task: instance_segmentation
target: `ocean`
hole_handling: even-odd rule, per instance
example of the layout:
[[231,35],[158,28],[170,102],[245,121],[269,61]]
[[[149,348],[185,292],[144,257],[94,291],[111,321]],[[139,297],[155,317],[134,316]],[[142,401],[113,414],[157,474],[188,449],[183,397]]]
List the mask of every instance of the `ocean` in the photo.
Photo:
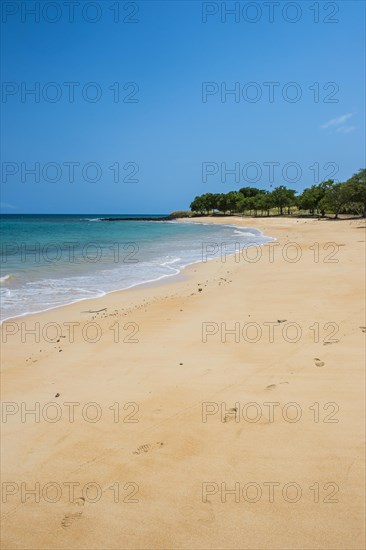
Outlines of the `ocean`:
[[[250,245],[260,245],[274,239],[264,236],[258,229],[212,224],[171,221],[144,221],[143,217],[162,217],[149,215],[123,216],[97,215],[1,215],[0,293],[1,307],[1,320],[53,308],[80,300],[100,296],[108,292],[127,288],[178,274],[185,266],[208,259],[224,257]],[[104,218],[135,218],[131,220],[108,221]]]

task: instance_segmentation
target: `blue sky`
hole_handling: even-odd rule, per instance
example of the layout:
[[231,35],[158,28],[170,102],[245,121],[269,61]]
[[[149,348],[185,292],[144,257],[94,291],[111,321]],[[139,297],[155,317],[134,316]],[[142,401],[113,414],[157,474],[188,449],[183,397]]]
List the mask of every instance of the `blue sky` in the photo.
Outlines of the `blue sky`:
[[[40,2],[39,22],[28,12],[37,2],[2,2],[2,161],[1,204],[3,213],[163,213],[187,208],[195,195],[207,192],[225,192],[247,185],[269,188],[283,184],[298,191],[328,177],[342,181],[365,165],[364,116],[364,87],[365,5],[362,1],[318,2],[204,2],[196,1],[81,2],[74,6],[74,22],[64,2]],[[234,8],[236,3],[240,11],[233,15],[224,12]],[[25,92],[34,87],[39,97]],[[114,10],[119,5],[119,21]],[[274,11],[272,22],[269,3]]]

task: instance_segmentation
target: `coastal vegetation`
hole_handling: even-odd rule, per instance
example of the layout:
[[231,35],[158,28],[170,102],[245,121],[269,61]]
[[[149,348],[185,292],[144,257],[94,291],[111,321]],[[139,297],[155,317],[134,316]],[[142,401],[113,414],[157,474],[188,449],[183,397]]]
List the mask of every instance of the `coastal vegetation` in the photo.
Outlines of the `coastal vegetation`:
[[294,215],[308,215],[322,217],[330,216],[336,219],[342,214],[366,217],[366,169],[361,169],[345,182],[336,182],[330,179],[314,185],[303,190],[301,194],[281,184],[270,191],[253,187],[243,187],[236,191],[231,191],[227,193],[206,193],[195,198],[190,205],[191,211],[196,214],[209,215],[216,213],[229,214],[237,214],[253,216]]

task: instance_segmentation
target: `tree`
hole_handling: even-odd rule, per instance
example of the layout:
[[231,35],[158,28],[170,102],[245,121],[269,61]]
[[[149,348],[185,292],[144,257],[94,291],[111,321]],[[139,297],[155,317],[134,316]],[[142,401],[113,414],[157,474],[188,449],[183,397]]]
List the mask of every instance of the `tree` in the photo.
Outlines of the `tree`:
[[244,187],[240,189],[239,188],[239,193],[240,193],[246,198],[254,197],[258,195],[258,194],[262,194],[266,192],[263,190],[251,187]]
[[229,210],[227,194],[220,194],[218,200],[218,209],[225,214],[227,210]]
[[242,213],[244,215],[248,207],[248,199],[246,198],[240,193],[240,195],[238,199],[236,207],[238,212]]
[[323,218],[325,215],[325,211],[323,207],[322,206],[322,201],[326,195],[327,191],[332,188],[334,184],[334,180],[330,179],[325,181],[318,184],[316,193],[317,199],[316,206],[317,210],[321,215]]
[[256,215],[257,217],[257,209],[255,199],[257,198],[253,196],[249,196],[251,197],[247,197],[244,199],[246,202],[246,207],[249,211],[251,213],[253,212],[255,217]]
[[310,187],[312,188],[306,188],[300,196],[299,198],[298,205],[301,210],[309,210],[311,215],[314,215],[316,207],[317,207],[318,203],[317,199],[317,195],[315,191],[315,186]]
[[332,180],[328,180],[316,185],[314,185],[309,188],[306,188],[298,199],[298,204],[300,209],[305,210],[309,210],[312,215],[314,215],[315,211],[320,211],[321,215],[324,216],[326,211],[320,210],[319,206],[326,193],[327,189],[328,189],[333,185],[334,181]]
[[256,217],[259,209],[263,212],[263,210],[269,210],[270,206],[268,206],[268,198],[269,194],[268,191],[251,187],[244,187],[239,190],[239,192],[244,199],[240,199],[240,205],[243,211],[247,209],[251,211],[252,209],[254,212],[254,214]]
[[254,204],[256,210],[261,210],[263,216],[263,211],[266,211],[268,217],[270,213],[270,209],[274,206],[273,198],[272,194],[266,191],[262,192],[262,193],[258,194],[253,198]]
[[290,206],[294,204],[295,200],[295,195],[296,191],[288,189],[282,185],[277,187],[273,190],[271,194],[273,199],[274,206],[278,208],[280,215],[283,215],[283,210],[286,206],[290,209]]
[[236,191],[232,191],[226,194],[227,205],[227,208],[230,212],[231,215],[233,211],[236,211],[239,203],[240,197],[241,199],[240,194]]
[[219,202],[220,194],[216,193],[214,194],[212,194],[211,202],[213,211],[214,210],[218,210],[219,208]]
[[204,213],[205,209],[205,202],[202,198],[202,196],[196,196],[195,198],[190,205],[190,209],[195,212],[199,212],[202,214]]
[[324,196],[319,203],[319,207],[322,211],[329,210],[335,214],[335,219],[338,219],[338,216],[341,211],[350,201],[350,191],[344,183],[337,183],[328,188]]
[[215,199],[213,194],[211,193],[206,193],[201,196],[206,212],[209,214],[210,210],[212,210],[213,211],[215,207]]
[[343,184],[346,186],[346,191],[349,195],[349,199],[350,203],[355,203],[356,209],[360,211],[365,218],[366,216],[366,169],[361,169]]
[[291,212],[291,206],[295,205],[302,210],[308,210],[313,216],[315,212],[324,216],[326,211],[333,212],[336,218],[343,212],[360,214],[366,217],[366,169],[361,169],[345,182],[335,184],[333,180],[327,180],[305,189],[300,196],[296,197],[296,191],[287,188],[283,185],[276,187],[272,192],[252,187],[244,187],[237,191],[231,191],[225,194],[207,193],[196,197],[190,205],[191,211],[209,214],[215,210],[219,210],[225,214],[228,210],[231,214],[235,212],[240,212],[244,214],[246,210],[257,216],[258,212],[266,212],[269,217],[272,207],[277,207],[279,214],[283,216],[285,207],[289,215]]

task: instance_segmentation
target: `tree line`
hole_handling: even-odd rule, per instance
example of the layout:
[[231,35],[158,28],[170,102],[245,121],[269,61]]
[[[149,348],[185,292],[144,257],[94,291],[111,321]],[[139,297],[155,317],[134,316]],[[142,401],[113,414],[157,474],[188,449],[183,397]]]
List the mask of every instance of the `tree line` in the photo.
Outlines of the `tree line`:
[[337,219],[340,214],[358,215],[366,217],[366,169],[361,169],[345,182],[336,182],[330,179],[305,189],[300,195],[294,190],[281,185],[269,191],[252,187],[244,187],[236,191],[231,191],[227,193],[206,193],[195,198],[190,205],[191,211],[204,215],[208,215],[216,210],[225,214],[240,213],[244,215],[269,215],[276,213],[280,215],[291,214],[293,210],[307,212],[311,215],[325,216],[331,214]]

